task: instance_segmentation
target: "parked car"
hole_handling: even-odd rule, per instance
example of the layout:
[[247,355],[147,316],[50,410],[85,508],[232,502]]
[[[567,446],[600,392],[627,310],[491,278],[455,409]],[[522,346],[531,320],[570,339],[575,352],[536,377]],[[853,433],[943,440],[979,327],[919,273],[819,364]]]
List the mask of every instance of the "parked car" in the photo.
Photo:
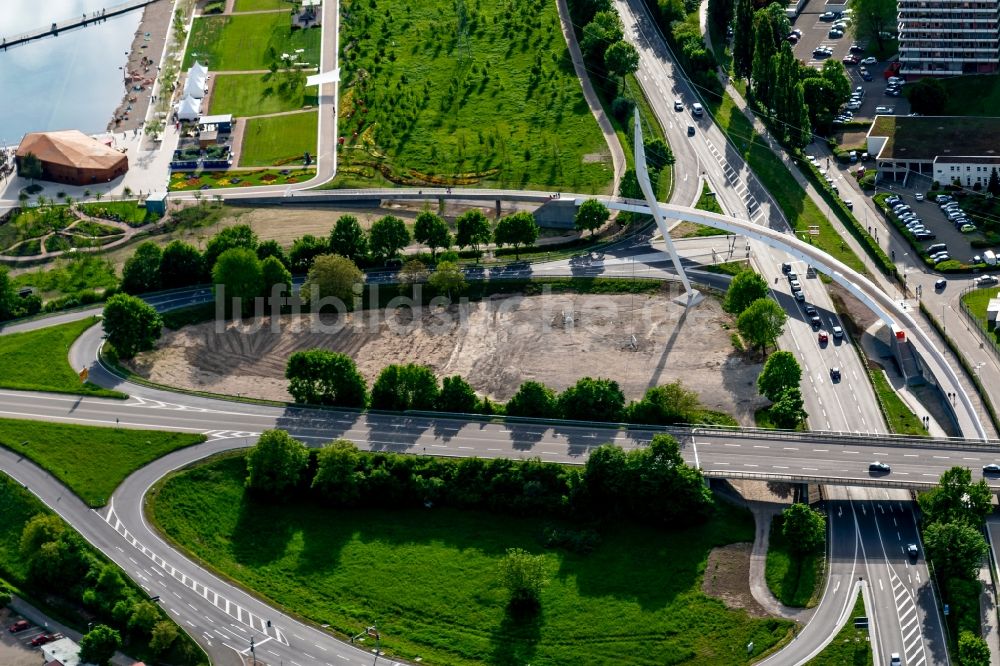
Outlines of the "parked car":
[[995,276],[989,275],[985,275],[975,279],[974,283],[979,287],[994,285],[1000,283],[1000,279]]
[[885,203],[889,206],[895,206],[901,202],[901,198],[897,195],[891,195],[885,199]]
[[819,19],[823,21],[833,21],[837,18],[833,11],[827,11],[819,15]]
[[876,461],[869,464],[869,472],[874,473],[889,473],[891,470],[890,466],[886,463],[878,461]]
[[959,228],[961,233],[971,233],[977,231],[977,227],[973,224],[965,224]]
[[885,95],[891,97],[897,97],[901,94],[899,90],[897,89],[888,89],[885,91]]
[[948,195],[936,195],[935,201],[940,204],[947,203],[953,201],[952,197]]
[[862,78],[866,81],[871,81],[873,80],[873,76],[870,72],[866,71],[865,71],[861,73]]
[[865,47],[860,44],[855,42],[851,45],[849,50],[854,53],[864,53]]
[[890,115],[894,113],[894,107],[884,106],[877,106],[875,109],[875,113],[878,114]]
[[21,620],[17,621],[8,627],[8,631],[11,633],[17,633],[21,631],[27,630],[31,625],[27,620]]
[[905,81],[903,78],[895,76],[891,76],[886,80],[890,84],[904,85]]
[[849,65],[857,65],[859,61],[857,55],[849,54],[843,58],[844,64]]
[[947,253],[943,253],[945,254],[938,255],[933,258],[933,263],[936,265],[951,260],[951,256]]
[[864,65],[873,65],[878,63],[878,59],[873,56],[869,56],[859,61]]
[[828,38],[838,38],[843,37],[844,33],[842,29],[836,28],[832,28],[828,33]]
[[914,198],[918,201],[924,201],[926,196],[922,193],[916,193]]
[[935,240],[936,236],[933,232],[927,231],[922,231],[914,234],[918,241],[924,241]]
[[935,263],[937,263],[943,259],[941,258],[949,256],[947,251],[941,251],[936,253],[929,255],[929,258]]
[[847,109],[852,110],[859,110],[862,105],[861,101],[850,101],[846,106]]
[[925,251],[929,254],[931,254],[942,251],[947,249],[947,243],[936,243],[925,248]]
[[40,634],[31,640],[30,643],[31,646],[36,647],[46,644],[55,640],[55,636],[48,634]]

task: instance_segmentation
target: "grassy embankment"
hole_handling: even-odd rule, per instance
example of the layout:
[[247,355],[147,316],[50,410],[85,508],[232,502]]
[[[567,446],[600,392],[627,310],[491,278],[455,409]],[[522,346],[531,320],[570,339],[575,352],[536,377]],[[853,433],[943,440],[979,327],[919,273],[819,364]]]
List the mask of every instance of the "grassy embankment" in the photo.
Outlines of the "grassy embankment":
[[[754,659],[787,636],[787,621],[754,619],[701,593],[701,576],[711,547],[752,538],[753,524],[748,513],[721,502],[714,518],[700,528],[667,533],[636,524],[619,524],[605,531],[597,548],[588,555],[544,549],[539,542],[544,527],[558,521],[451,510],[334,510],[309,501],[255,502],[244,493],[245,464],[242,456],[230,456],[171,476],[157,489],[150,516],[171,538],[205,562],[287,610],[329,627],[341,635],[354,633],[378,617],[383,647],[402,657],[449,665],[488,663],[606,663],[657,664],[686,662],[729,665],[748,662],[745,645],[755,642]],[[496,581],[497,562],[508,547],[523,547],[544,556],[548,583],[542,591],[542,613],[522,621],[504,613],[504,595]]]
[[807,666],[872,666],[873,658],[868,629],[854,628],[853,618],[866,615],[863,597],[859,591],[855,606],[845,625],[838,633],[830,644],[814,658],[808,662]]
[[106,397],[125,398],[124,394],[102,388],[90,383],[81,381],[77,370],[69,365],[67,354],[70,346],[83,332],[99,321],[95,316],[77,321],[31,331],[0,336],[0,387],[19,390],[56,392]]
[[804,558],[793,553],[792,546],[782,533],[783,516],[778,515],[773,518],[770,529],[770,539],[765,568],[766,581],[769,589],[782,604],[792,607],[812,607],[818,602],[821,590],[825,557],[822,552]]

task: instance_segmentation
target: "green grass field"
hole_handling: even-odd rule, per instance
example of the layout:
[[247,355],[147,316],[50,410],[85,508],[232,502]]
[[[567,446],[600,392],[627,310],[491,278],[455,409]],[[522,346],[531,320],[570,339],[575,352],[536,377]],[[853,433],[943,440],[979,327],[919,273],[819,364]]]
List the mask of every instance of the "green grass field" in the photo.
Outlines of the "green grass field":
[[283,72],[260,74],[221,75],[216,77],[211,100],[210,114],[222,114],[227,113],[241,117],[262,115],[296,110],[306,106],[315,106],[318,102],[315,87],[309,88],[304,87],[305,74],[287,74]]
[[[714,103],[709,99],[716,121],[730,137],[743,157],[773,197],[800,239],[807,241],[859,272],[865,273],[866,269],[862,261],[846,244],[823,212],[808,196],[805,191],[796,181],[789,170],[756,133],[748,120],[735,105],[727,94],[720,103]],[[811,226],[817,226],[820,235],[813,236],[806,233]]]
[[[701,577],[710,547],[754,538],[750,515],[722,501],[717,517],[701,528],[670,533],[621,524],[605,532],[596,550],[587,556],[541,548],[540,533],[549,520],[448,510],[334,510],[312,502],[255,503],[244,495],[245,466],[242,456],[230,456],[171,476],[157,489],[149,515],[170,537],[215,568],[282,607],[343,634],[354,634],[377,618],[383,647],[402,657],[443,665],[474,664],[664,663],[744,664],[787,636],[790,624],[778,619],[758,620],[732,610],[700,592]],[[542,613],[534,619],[519,619],[505,614],[505,596],[496,583],[496,565],[506,548],[519,546],[544,555],[548,582],[542,593]],[[745,646],[754,641],[753,658],[747,655]]]
[[291,9],[291,3],[287,0],[236,0],[234,10],[236,12],[258,11],[262,10],[287,9]]
[[321,29],[292,30],[289,15],[283,11],[273,13],[221,16],[197,17],[193,24],[183,65],[185,70],[197,61],[215,71],[266,70],[271,62],[285,53],[292,54],[298,49],[304,49],[298,60],[318,66]]
[[25,456],[51,473],[88,504],[93,507],[103,506],[114,490],[129,474],[152,461],[176,449],[196,444],[205,440],[205,435],[105,427],[96,427],[21,420],[0,419],[0,445]]
[[586,103],[568,55],[555,4],[541,0],[512,0],[504,4],[441,0],[414,3],[404,0],[347,0],[341,10],[352,19],[341,23],[341,90],[338,133],[347,139],[339,154],[341,180],[357,184],[362,178],[374,183],[470,185],[605,193],[612,179],[612,165],[601,132]]
[[856,629],[853,624],[853,618],[866,615],[862,594],[858,593],[856,604],[844,627],[840,630],[831,643],[813,659],[809,661],[807,666],[871,666],[873,662],[873,655],[869,640],[869,629]]
[[874,388],[881,400],[890,431],[897,434],[920,435],[929,435],[927,429],[923,426],[920,420],[892,388],[882,369],[875,367],[869,367],[869,374]]
[[779,515],[774,517],[771,526],[769,547],[767,555],[765,571],[766,581],[770,590],[781,603],[793,607],[812,607],[818,602],[820,588],[823,582],[823,569],[825,557],[822,553],[802,558],[793,554],[790,545],[781,532],[783,517]]
[[89,317],[82,320],[26,332],[0,336],[0,387],[19,390],[42,391],[124,398],[125,394],[104,389],[92,384],[80,382],[78,370],[70,367],[67,356],[70,345],[86,330],[98,322],[97,317]]
[[315,164],[317,146],[318,126],[318,112],[313,111],[295,114],[252,119],[248,120],[243,139],[239,161],[241,167],[256,166],[301,166],[305,151],[309,152]]
[[16,287],[35,287],[45,298],[77,295],[85,291],[111,288],[117,286],[118,280],[112,264],[105,259],[91,255],[81,255],[55,261],[50,268],[22,273],[11,279]]
[[[989,301],[997,296],[1000,291],[997,287],[989,287],[991,288],[975,289],[962,296],[962,301],[970,310],[973,315],[985,330],[989,330],[986,313]],[[1000,344],[1000,333],[995,330],[987,334],[992,336]]]

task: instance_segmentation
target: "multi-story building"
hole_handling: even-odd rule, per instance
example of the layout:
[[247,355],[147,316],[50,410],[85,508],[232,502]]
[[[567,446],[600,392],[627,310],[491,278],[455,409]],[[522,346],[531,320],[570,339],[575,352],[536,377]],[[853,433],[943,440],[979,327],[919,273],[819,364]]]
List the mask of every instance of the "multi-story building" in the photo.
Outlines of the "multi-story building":
[[936,76],[989,73],[997,73],[1000,60],[1000,0],[898,0],[899,59],[901,64],[900,74],[915,76]]

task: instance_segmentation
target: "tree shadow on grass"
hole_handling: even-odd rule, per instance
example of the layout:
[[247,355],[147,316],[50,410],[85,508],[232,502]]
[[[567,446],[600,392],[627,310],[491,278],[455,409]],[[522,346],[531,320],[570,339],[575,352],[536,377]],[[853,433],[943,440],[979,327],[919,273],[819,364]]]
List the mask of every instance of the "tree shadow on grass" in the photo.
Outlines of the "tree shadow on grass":
[[294,533],[293,523],[285,518],[285,514],[288,510],[288,505],[274,501],[270,501],[244,493],[241,501],[236,525],[230,537],[233,559],[242,566],[255,567],[269,564],[279,559],[285,554],[288,544]]
[[492,649],[489,663],[501,666],[521,666],[532,662],[541,638],[541,628],[545,620],[540,609],[524,610],[508,607],[500,625],[492,635]]

